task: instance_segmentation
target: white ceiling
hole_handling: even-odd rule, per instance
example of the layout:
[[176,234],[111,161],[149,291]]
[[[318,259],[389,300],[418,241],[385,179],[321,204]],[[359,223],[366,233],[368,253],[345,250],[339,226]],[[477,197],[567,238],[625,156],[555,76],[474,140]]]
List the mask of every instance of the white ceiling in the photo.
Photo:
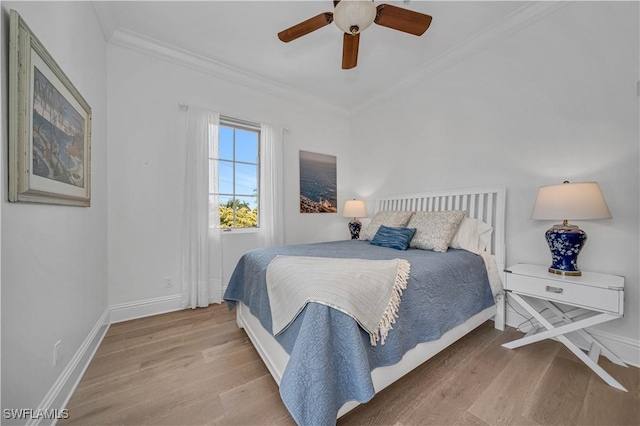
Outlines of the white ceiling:
[[282,43],[277,37],[278,32],[320,13],[333,10],[332,0],[314,1],[124,1],[104,2],[96,9],[108,39],[121,32],[143,36],[147,43],[150,39],[193,54],[256,78],[322,99],[346,111],[364,102],[376,93],[398,84],[445,56],[510,20],[517,20],[518,15],[531,6],[531,2],[501,1],[434,1],[386,2],[401,7],[428,14],[434,17],[431,26],[423,36],[418,37],[373,24],[361,34],[358,66],[350,70],[341,70],[342,38],[340,30],[332,24],[289,43]]

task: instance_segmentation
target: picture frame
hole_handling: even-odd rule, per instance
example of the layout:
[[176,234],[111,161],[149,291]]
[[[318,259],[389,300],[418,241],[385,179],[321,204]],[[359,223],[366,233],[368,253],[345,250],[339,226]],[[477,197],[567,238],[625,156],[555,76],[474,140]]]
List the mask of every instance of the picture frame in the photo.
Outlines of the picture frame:
[[89,105],[35,35],[29,28],[17,11],[10,10],[9,90],[9,201],[54,204],[89,207],[91,200],[91,127],[92,113]]
[[337,156],[299,150],[300,170],[300,213],[337,213]]

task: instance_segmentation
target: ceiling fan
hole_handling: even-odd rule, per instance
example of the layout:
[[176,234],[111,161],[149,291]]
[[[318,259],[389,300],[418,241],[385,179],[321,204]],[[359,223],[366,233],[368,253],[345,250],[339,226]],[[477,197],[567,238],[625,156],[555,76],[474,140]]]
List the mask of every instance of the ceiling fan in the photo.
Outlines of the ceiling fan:
[[336,25],[344,32],[343,39],[342,69],[350,69],[356,67],[357,63],[360,33],[373,23],[400,31],[418,36],[422,35],[430,26],[433,17],[428,15],[386,4],[375,6],[373,0],[334,0],[334,11],[322,13],[278,33],[278,38],[284,42],[289,42],[325,26],[335,21]]

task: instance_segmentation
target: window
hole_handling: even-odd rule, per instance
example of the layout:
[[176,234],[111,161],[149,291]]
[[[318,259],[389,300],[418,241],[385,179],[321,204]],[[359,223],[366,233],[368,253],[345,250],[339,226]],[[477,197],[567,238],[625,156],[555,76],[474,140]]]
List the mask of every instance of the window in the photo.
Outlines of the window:
[[260,137],[260,125],[232,118],[221,116],[219,130],[219,153],[213,153],[210,159],[210,167],[215,166],[216,161],[218,168],[218,176],[217,183],[210,172],[210,198],[218,200],[217,206],[210,202],[210,208],[219,208],[220,227],[225,229],[244,228],[259,228],[259,210],[260,196],[259,191],[260,159],[259,145]]

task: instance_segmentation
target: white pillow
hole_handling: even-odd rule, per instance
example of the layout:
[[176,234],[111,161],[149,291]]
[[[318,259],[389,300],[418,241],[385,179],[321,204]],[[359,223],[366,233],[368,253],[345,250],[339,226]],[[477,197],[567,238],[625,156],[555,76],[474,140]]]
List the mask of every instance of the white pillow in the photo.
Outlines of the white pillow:
[[378,211],[371,221],[363,230],[360,235],[360,240],[372,240],[381,225],[389,227],[405,227],[407,223],[414,213],[413,211],[396,211],[386,210],[386,211]]
[[478,254],[483,251],[485,251],[490,241],[493,228],[479,219],[465,217],[461,223],[449,246],[449,247],[463,249]]
[[447,211],[420,211],[416,212],[407,225],[408,228],[416,228],[416,232],[410,244],[410,248],[415,248],[440,252],[446,252],[461,222],[466,215],[466,211],[452,210]]

